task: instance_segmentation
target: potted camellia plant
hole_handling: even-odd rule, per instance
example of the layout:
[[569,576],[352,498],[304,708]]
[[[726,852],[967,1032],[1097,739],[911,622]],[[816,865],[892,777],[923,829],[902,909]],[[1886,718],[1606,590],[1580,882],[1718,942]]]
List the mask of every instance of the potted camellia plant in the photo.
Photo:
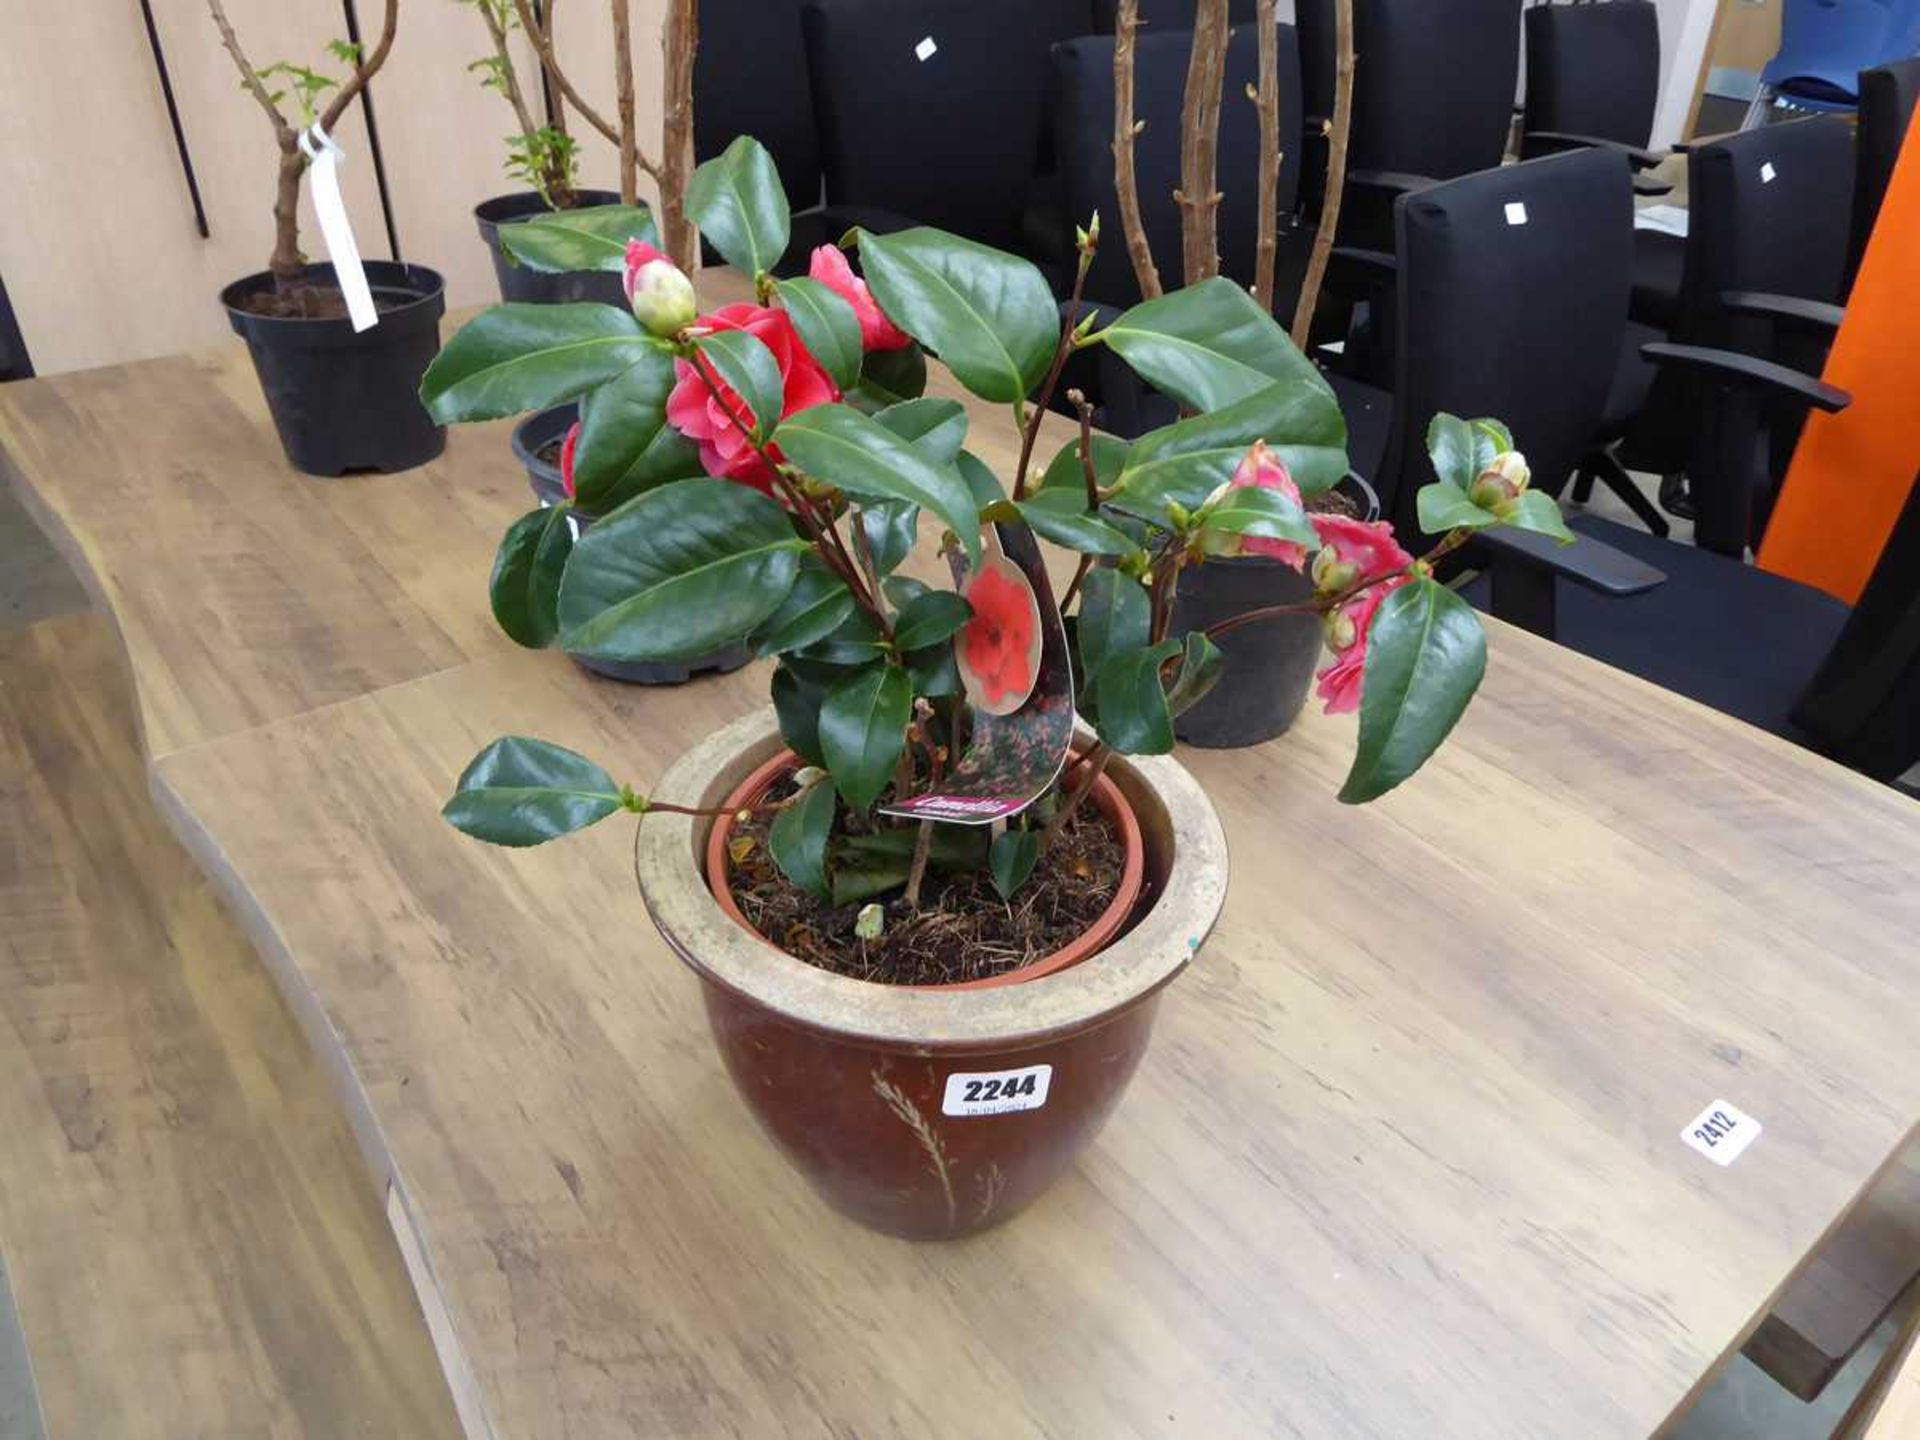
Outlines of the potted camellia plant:
[[[1174,723],[1219,677],[1218,635],[1282,617],[1313,616],[1333,652],[1318,681],[1330,708],[1359,712],[1357,752],[1341,798],[1364,803],[1406,781],[1445,738],[1482,679],[1486,644],[1476,616],[1431,570],[1475,528],[1502,523],[1565,535],[1553,502],[1528,491],[1512,439],[1496,422],[1435,418],[1430,512],[1458,524],[1416,558],[1379,522],[1304,507],[1348,473],[1343,417],[1325,381],[1246,291],[1219,277],[1145,302],[1107,327],[1065,315],[1028,261],[933,229],[848,236],[864,278],[823,261],[820,279],[775,282],[788,216],[766,153],[743,140],[695,178],[688,209],[713,245],[755,284],[759,302],[699,315],[685,274],[646,247],[634,249],[627,314],[600,306],[500,307],[456,335],[425,378],[427,404],[450,421],[584,397],[571,463],[573,501],[592,491],[596,522],[575,540],[562,503],[516,524],[494,568],[493,607],[517,637],[623,661],[662,662],[742,643],[770,661],[770,705],[708,739],[643,792],[589,758],[530,737],[496,740],[460,775],[444,814],[462,832],[501,846],[537,845],[625,811],[643,819],[637,851],[640,893],[660,933],[701,979],[714,1036],[742,1095],[773,1139],[833,1206],[880,1230],[915,1237],[955,1237],[1012,1216],[1061,1172],[1109,1114],[1144,1050],[1161,990],[1201,949],[1227,892],[1225,838],[1208,798],[1173,759]],[[1047,402],[1071,353],[1105,345],[1191,413],[1127,445],[1101,440],[1082,401],[1074,433],[1043,459]],[[1182,633],[1175,624],[1182,578],[1257,541],[1280,545],[1309,583],[1304,598]],[[1004,407],[1020,458],[999,475],[969,447],[969,411],[958,402],[870,388],[874,360],[925,349],[982,403]],[[1082,267],[1098,242],[1097,222],[1081,234]]]
[[258,70],[248,58],[220,0],[206,0],[223,45],[272,129],[279,154],[273,209],[275,241],[267,269],[227,285],[221,296],[234,329],[246,341],[284,449],[295,467],[308,474],[337,475],[352,470],[402,471],[439,455],[446,437],[416,401],[416,386],[438,347],[438,322],[445,309],[442,276],[423,266],[375,260],[364,264],[378,323],[357,331],[332,264],[308,264],[300,246],[298,206],[310,156],[386,62],[397,28],[397,0],[387,0],[381,31],[371,52],[343,41],[330,46],[334,61],[351,68],[344,81],[284,60]]

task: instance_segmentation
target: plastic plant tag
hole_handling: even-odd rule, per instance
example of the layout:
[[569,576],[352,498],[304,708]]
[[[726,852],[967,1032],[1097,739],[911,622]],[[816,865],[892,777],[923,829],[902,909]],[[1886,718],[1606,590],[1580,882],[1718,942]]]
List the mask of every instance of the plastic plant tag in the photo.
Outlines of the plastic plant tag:
[[930,35],[918,42],[914,50],[916,57],[920,62],[924,63],[933,57],[938,51],[938,46]]
[[990,539],[980,567],[960,590],[973,610],[973,619],[954,637],[954,659],[969,701],[977,713],[998,716],[1012,715],[1024,706],[1038,683],[1044,640],[1039,603],[1031,580]]
[[310,161],[307,173],[310,191],[324,242],[354,330],[360,333],[378,324],[378,315],[339,187],[338,168],[345,156],[338,144],[316,123],[299,137],[300,148]]
[[[975,583],[986,583],[996,564],[1008,564],[1020,574],[1037,613],[1038,658],[1022,701],[1008,714],[980,707],[970,685],[971,741],[968,750],[938,789],[880,809],[880,814],[980,826],[1018,814],[1045,793],[1059,775],[1069,754],[1074,726],[1074,693],[1066,634],[1036,539],[1022,522],[1002,522],[993,527],[1002,554],[986,559]],[[955,659],[965,677],[968,629],[964,628],[954,639]],[[994,658],[1011,668],[1018,657],[1008,653]],[[1025,639],[1001,633],[1000,641]],[[983,645],[979,661],[990,660]]]
[[1508,202],[1505,206],[1505,216],[1507,223],[1511,226],[1522,226],[1528,223],[1528,214],[1524,202]]

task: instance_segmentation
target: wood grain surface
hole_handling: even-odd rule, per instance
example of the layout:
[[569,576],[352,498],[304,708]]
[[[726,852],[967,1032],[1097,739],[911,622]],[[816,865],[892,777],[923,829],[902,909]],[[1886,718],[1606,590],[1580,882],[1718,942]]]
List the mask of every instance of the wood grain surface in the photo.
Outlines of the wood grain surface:
[[[705,1037],[695,985],[649,929],[631,878],[631,835],[612,823],[564,845],[511,854],[474,845],[443,826],[436,809],[471,752],[500,732],[536,734],[595,753],[642,786],[690,742],[765,700],[764,668],[669,691],[621,688],[489,637],[483,584],[493,522],[523,503],[499,427],[468,434],[427,472],[335,488],[239,448],[245,406],[134,366],[114,375],[0,391],[0,430],[21,480],[69,533],[122,622],[147,713],[156,795],[246,923],[341,1090],[376,1178],[395,1182],[421,1249],[418,1276],[445,1310],[442,1362],[473,1379],[474,1433],[503,1437],[672,1435],[1630,1437],[1658,1430],[1734,1350],[1913,1130],[1920,1103],[1910,1023],[1920,986],[1920,809],[1811,755],[1549,644],[1493,624],[1489,681],[1452,743],[1416,782],[1364,811],[1333,802],[1354,741],[1350,722],[1309,715],[1285,738],[1250,752],[1183,755],[1220,807],[1234,857],[1233,889],[1216,937],[1166,998],[1158,1037],[1115,1120],[1073,1177],[1013,1225],[954,1246],[917,1246],[872,1236],[827,1213],[752,1129]],[[1766,1133],[1726,1170],[1682,1145],[1682,1126],[1718,1098],[1760,1119]],[[109,438],[148,385],[195,409],[146,444]],[[998,464],[1012,440],[1004,417],[976,406],[973,446]],[[52,461],[70,443],[100,461],[81,473]],[[225,463],[205,434],[217,422],[233,437]]]
[[[346,1127],[282,1000],[196,866],[167,832],[149,799],[121,648],[104,618],[83,614],[0,633],[0,1136],[0,1237],[52,1440],[182,1440],[186,1437],[448,1437],[456,1434],[452,1408],[376,1199],[362,1180]],[[0,1400],[0,1434],[14,1403]]]

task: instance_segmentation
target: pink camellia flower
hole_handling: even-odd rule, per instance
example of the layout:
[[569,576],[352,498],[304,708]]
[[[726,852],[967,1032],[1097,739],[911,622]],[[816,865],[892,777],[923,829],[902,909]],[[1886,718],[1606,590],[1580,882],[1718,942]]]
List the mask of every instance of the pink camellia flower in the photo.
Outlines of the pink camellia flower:
[[565,437],[560,454],[560,468],[563,486],[569,500],[576,498],[575,464],[577,448],[581,433],[581,423],[576,421],[570,428]]
[[865,281],[855,276],[848,260],[838,246],[824,245],[813,250],[809,272],[810,278],[837,294],[852,307],[860,323],[863,349],[868,352],[901,350],[912,343],[911,337],[897,327],[878,305]]
[[1363,697],[1364,669],[1371,627],[1377,611],[1388,595],[1410,581],[1411,577],[1403,574],[1372,588],[1353,601],[1327,616],[1325,625],[1328,647],[1334,651],[1334,662],[1318,673],[1316,691],[1328,715],[1356,713]]
[[[667,419],[680,433],[698,443],[702,468],[711,476],[739,481],[772,495],[775,475],[747,439],[753,423],[748,407],[704,359],[700,363],[706,378],[686,358],[676,361],[677,383],[666,404]],[[789,316],[784,311],[742,303],[725,307],[697,322],[704,331],[742,330],[755,336],[771,351],[779,367],[784,392],[781,419],[814,406],[840,400],[839,389],[801,341]],[[775,448],[767,449],[776,460],[783,458]]]
[[1368,522],[1334,514],[1317,514],[1309,517],[1323,547],[1314,560],[1313,575],[1317,591],[1326,594],[1342,591],[1364,579],[1405,570],[1415,558],[1398,544],[1391,525],[1383,521]]
[[[1227,484],[1215,493],[1216,497],[1231,489],[1254,488],[1274,490],[1297,505],[1301,504],[1302,495],[1283,462],[1269,450],[1264,441],[1257,441],[1248,452]],[[1259,556],[1276,560],[1298,570],[1304,567],[1308,549],[1300,543],[1255,536],[1239,536],[1237,548],[1231,553]]]

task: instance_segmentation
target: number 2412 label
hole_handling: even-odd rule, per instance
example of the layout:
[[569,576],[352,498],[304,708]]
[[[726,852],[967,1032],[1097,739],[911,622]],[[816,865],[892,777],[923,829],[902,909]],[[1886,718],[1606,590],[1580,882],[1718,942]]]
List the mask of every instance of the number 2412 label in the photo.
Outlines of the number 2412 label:
[[1004,1114],[1041,1108],[1047,1101],[1053,1067],[1048,1063],[1019,1069],[995,1072],[955,1073],[948,1076],[943,1097],[943,1114],[950,1116],[976,1116]]
[[1681,1132],[1682,1141],[1720,1166],[1729,1165],[1759,1136],[1763,1128],[1759,1122],[1725,1100],[1715,1100]]

